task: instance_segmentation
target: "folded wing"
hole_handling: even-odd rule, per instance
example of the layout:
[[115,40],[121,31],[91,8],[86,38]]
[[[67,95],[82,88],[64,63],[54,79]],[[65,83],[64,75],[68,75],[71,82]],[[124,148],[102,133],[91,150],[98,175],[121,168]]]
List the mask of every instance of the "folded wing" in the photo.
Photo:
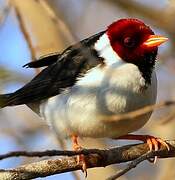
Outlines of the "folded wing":
[[[59,94],[67,88],[71,87],[75,84],[79,77],[84,76],[88,70],[102,63],[102,59],[99,59],[97,52],[93,49],[93,45],[99,38],[104,32],[101,32],[89,38],[84,40],[79,43],[69,47],[62,54],[58,55],[50,55],[43,58],[38,61],[30,63],[25,66],[30,67],[41,67],[46,65],[50,65],[43,70],[27,84],[25,86],[11,94],[0,95],[0,107],[32,103],[37,102],[56,95]],[[51,59],[51,62],[48,61]]]

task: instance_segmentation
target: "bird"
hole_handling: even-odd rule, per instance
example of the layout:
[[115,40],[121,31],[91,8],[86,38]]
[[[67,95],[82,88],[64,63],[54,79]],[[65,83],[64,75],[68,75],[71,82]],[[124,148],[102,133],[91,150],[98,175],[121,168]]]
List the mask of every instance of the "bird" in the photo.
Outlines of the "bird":
[[[70,46],[60,53],[52,53],[24,65],[27,68],[35,68],[46,67],[29,82],[21,88],[11,93],[0,95],[0,108],[25,104],[29,107],[48,123],[48,124],[60,138],[71,138],[73,143],[73,147],[76,151],[82,148],[78,141],[78,137],[103,138],[139,140],[147,143],[151,150],[157,150],[160,144],[169,148],[166,142],[159,138],[149,135],[136,135],[131,133],[143,127],[150,118],[152,112],[141,115],[133,119],[117,120],[113,122],[108,121],[114,115],[119,115],[134,111],[145,106],[156,104],[157,88],[157,82],[155,69],[155,65],[157,60],[158,47],[169,39],[160,35],[155,35],[152,29],[141,20],[132,18],[120,19],[115,21],[102,31]],[[82,162],[82,169],[85,173],[87,170],[86,163],[83,155],[79,155],[78,163]]]

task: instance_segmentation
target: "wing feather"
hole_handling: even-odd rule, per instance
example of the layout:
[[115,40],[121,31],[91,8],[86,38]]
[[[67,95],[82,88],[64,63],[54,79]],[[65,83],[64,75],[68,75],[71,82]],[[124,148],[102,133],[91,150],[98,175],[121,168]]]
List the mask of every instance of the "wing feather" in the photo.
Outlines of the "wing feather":
[[31,62],[24,65],[23,67],[30,68],[37,68],[41,67],[48,66],[54,63],[59,59],[61,55],[58,53],[51,53],[53,54],[49,54],[45,56],[40,57],[39,59]]
[[[47,60],[49,63],[49,58],[54,59],[52,63],[48,67],[43,70],[27,84],[23,87],[12,94],[8,95],[8,100],[6,103],[7,106],[32,103],[40,101],[45,99],[56,95],[60,93],[65,89],[74,85],[80,76],[84,76],[87,71],[92,68],[102,63],[102,59],[100,60],[97,53],[93,47],[94,44],[104,32],[99,33],[76,44],[66,49],[61,55],[56,55],[55,57],[51,57],[54,55],[47,56]],[[40,67],[47,64],[47,62],[45,63],[43,59],[40,59],[40,62],[31,64],[29,62],[28,66],[33,67]]]

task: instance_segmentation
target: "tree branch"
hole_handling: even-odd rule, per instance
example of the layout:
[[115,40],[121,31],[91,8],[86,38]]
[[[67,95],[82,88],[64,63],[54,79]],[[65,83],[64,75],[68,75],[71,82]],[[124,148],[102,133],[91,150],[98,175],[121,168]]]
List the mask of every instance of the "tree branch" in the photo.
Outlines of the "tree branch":
[[[82,169],[81,168],[81,164],[77,164],[75,154],[85,154],[86,163],[88,168],[99,167],[104,167],[113,164],[121,163],[125,162],[132,161],[140,157],[144,160],[152,157],[157,156],[161,158],[175,157],[175,141],[167,141],[170,147],[169,152],[165,147],[161,146],[159,151],[153,151],[152,153],[145,155],[149,150],[149,147],[145,144],[141,144],[129,145],[121,147],[113,148],[105,150],[91,149],[85,149],[81,151],[77,152],[71,151],[53,151],[53,154],[62,155],[67,155],[73,157],[68,157],[60,158],[52,160],[46,160],[25,165],[13,169],[7,170],[0,170],[0,179],[7,180],[5,179],[12,180],[10,179],[22,180],[36,178],[41,177],[45,177],[50,175],[68,172]],[[21,152],[21,155],[25,156],[32,156],[32,153],[36,156],[37,152],[32,152],[28,153]],[[43,155],[51,156],[51,151],[47,151],[42,154]],[[13,151],[10,157],[18,155],[20,155],[19,151],[16,155]],[[142,159],[135,161],[141,163]],[[1,155],[1,159],[5,157],[5,155]],[[38,152],[39,157],[41,154],[41,152]],[[9,152],[6,156],[9,157]],[[138,165],[136,163],[132,165]],[[130,167],[133,168],[133,166]]]
[[12,0],[10,2],[13,7],[15,11],[16,15],[19,25],[20,28],[22,33],[23,33],[25,39],[27,43],[31,53],[31,56],[32,60],[36,59],[36,53],[32,43],[32,40],[28,32],[25,24],[23,18],[23,16],[22,16],[18,7],[16,4],[16,1]]

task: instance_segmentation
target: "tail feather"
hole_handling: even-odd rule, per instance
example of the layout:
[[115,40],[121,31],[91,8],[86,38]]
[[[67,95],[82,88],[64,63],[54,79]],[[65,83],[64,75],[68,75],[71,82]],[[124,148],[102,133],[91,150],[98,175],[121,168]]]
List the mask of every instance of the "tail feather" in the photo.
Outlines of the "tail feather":
[[5,106],[10,106],[10,102],[9,104],[10,100],[11,94],[2,94],[4,95],[0,95],[0,108],[7,107]]

